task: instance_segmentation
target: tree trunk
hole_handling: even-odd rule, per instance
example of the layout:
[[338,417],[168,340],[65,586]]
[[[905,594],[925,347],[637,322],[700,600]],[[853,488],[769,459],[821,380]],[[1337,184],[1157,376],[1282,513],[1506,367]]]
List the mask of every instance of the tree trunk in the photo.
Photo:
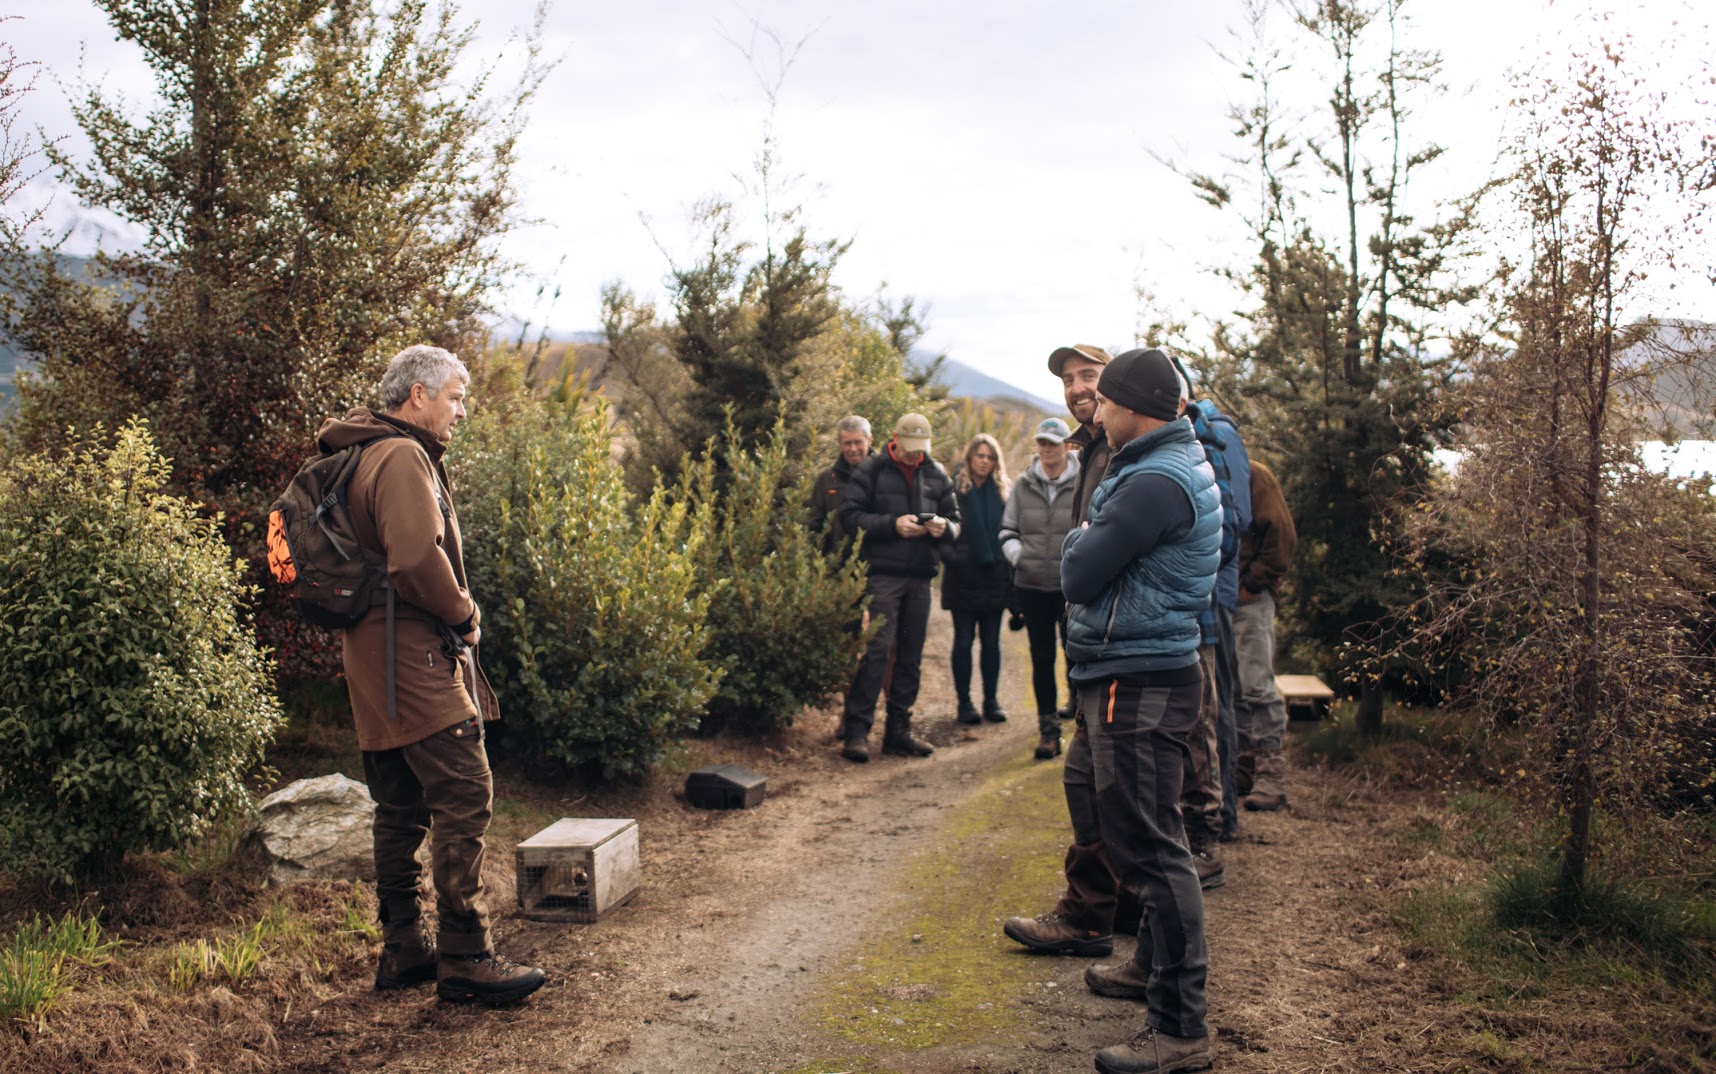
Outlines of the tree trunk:
[[1359,703],[1355,717],[1355,727],[1360,733],[1370,736],[1379,735],[1382,729],[1382,716],[1384,692],[1379,678],[1369,677],[1361,683]]

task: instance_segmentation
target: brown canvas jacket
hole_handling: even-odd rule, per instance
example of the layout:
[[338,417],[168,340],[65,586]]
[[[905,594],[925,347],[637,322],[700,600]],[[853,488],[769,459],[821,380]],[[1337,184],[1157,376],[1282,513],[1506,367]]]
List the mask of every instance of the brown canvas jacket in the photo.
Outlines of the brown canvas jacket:
[[[450,661],[439,627],[467,628],[478,618],[478,608],[467,588],[458,520],[442,458],[446,448],[425,430],[394,418],[357,407],[343,418],[326,420],[318,435],[318,444],[331,451],[362,442],[366,447],[348,488],[348,505],[360,540],[366,547],[385,551],[398,602],[395,615],[396,719],[388,719],[386,688],[386,609],[379,605],[344,635],[343,658],[360,748],[369,751],[398,748],[479,715],[486,720],[498,719],[498,708],[472,651],[468,661]],[[475,701],[466,678],[474,681]]]
[[1262,461],[1254,457],[1250,460],[1251,470],[1250,486],[1253,518],[1250,529],[1242,536],[1240,550],[1240,588],[1252,593],[1268,592],[1277,596],[1280,582],[1291,567],[1297,541],[1295,524],[1278,480]]

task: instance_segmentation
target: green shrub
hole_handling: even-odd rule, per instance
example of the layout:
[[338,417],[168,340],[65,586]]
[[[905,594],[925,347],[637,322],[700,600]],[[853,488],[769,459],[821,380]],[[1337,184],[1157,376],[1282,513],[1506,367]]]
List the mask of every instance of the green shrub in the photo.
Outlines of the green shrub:
[[479,413],[460,427],[458,444],[452,453],[471,587],[483,610],[485,664],[502,705],[508,739],[551,767],[609,778],[644,773],[681,734],[695,726],[698,713],[715,688],[720,671],[702,658],[709,593],[694,568],[698,540],[687,505],[671,505],[660,491],[639,508],[628,494],[613,456],[612,438],[604,418],[583,408],[577,392],[546,400],[523,399]]
[[[864,587],[863,567],[854,554],[844,564],[826,558],[805,520],[806,495],[787,481],[788,459],[784,426],[778,422],[769,438],[754,449],[741,451],[711,443],[700,462],[686,461],[680,487],[680,498],[694,507],[698,527],[706,536],[693,550],[705,592],[710,592],[708,656],[724,670],[719,689],[709,704],[704,729],[765,733],[789,724],[804,705],[817,702],[850,682],[861,639],[850,630]],[[729,425],[727,444],[733,444],[733,428]]]
[[0,866],[17,874],[64,881],[91,879],[114,869],[127,851],[172,849],[203,833],[217,818],[250,802],[243,778],[258,765],[281,719],[267,658],[239,609],[250,595],[234,558],[213,524],[186,502],[162,492],[169,471],[142,422],[132,422],[106,447],[78,440],[64,457],[19,456],[0,466],[0,695]]

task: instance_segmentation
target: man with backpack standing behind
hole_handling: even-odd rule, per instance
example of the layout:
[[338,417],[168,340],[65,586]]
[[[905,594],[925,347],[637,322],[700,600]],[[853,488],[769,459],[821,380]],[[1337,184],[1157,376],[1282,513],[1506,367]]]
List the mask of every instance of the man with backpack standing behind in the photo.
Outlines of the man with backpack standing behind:
[[1240,683],[1236,707],[1240,751],[1238,781],[1246,791],[1241,803],[1248,811],[1276,811],[1287,804],[1286,767],[1282,744],[1287,722],[1286,704],[1275,684],[1274,655],[1276,646],[1274,629],[1279,585],[1292,564],[1297,542],[1296,527],[1279,482],[1264,462],[1252,459],[1250,481],[1253,519],[1240,545],[1240,588],[1233,622]]
[[[455,355],[438,347],[412,346],[393,357],[380,385],[382,412],[359,407],[322,425],[317,441],[324,454],[358,446],[361,452],[346,489],[352,525],[361,550],[385,561],[385,583],[370,612],[344,632],[342,654],[366,780],[375,803],[374,836],[378,900],[384,947],[374,984],[379,989],[403,988],[435,979],[442,999],[495,1005],[525,998],[545,981],[542,970],[514,965],[494,954],[481,874],[492,805],[492,782],[484,744],[483,722],[498,718],[498,708],[473,655],[481,634],[479,608],[467,589],[458,522],[442,460],[456,423],[464,417],[469,371]],[[431,829],[430,868],[437,897],[439,947],[420,922],[421,866],[415,854]]]

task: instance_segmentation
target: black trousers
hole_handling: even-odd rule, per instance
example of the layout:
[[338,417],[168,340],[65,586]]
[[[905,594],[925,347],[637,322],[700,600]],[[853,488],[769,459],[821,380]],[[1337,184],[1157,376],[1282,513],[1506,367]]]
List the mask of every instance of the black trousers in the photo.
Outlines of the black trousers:
[[888,675],[890,653],[894,658],[892,678],[888,685],[887,718],[889,729],[907,730],[919,688],[921,662],[931,605],[931,579],[871,574],[867,582],[871,617],[882,622],[869,642],[845,699],[843,727],[848,740],[867,738],[874,721],[875,706]]
[[979,646],[982,695],[986,703],[994,701],[997,693],[1001,662],[1000,633],[1003,609],[983,612],[956,610],[951,612],[954,627],[951,655],[951,667],[957,699],[962,704],[970,703],[971,695],[972,663],[971,650],[975,638]]
[[1187,751],[1185,736],[1198,720],[1202,692],[1201,675],[1184,685],[1146,685],[1160,677],[1126,675],[1081,683],[1081,708],[1087,725],[1102,840],[1122,889],[1138,891],[1145,909],[1134,960],[1149,973],[1146,993],[1149,1026],[1177,1037],[1205,1036],[1207,957],[1202,893],[1184,837],[1178,797]]
[[[1032,682],[1042,734],[1059,734],[1057,657],[1065,642],[1064,599],[1059,591],[1045,591],[1017,588],[1015,594],[1025,622],[1032,666]],[[1069,700],[1075,695],[1069,682]]]

